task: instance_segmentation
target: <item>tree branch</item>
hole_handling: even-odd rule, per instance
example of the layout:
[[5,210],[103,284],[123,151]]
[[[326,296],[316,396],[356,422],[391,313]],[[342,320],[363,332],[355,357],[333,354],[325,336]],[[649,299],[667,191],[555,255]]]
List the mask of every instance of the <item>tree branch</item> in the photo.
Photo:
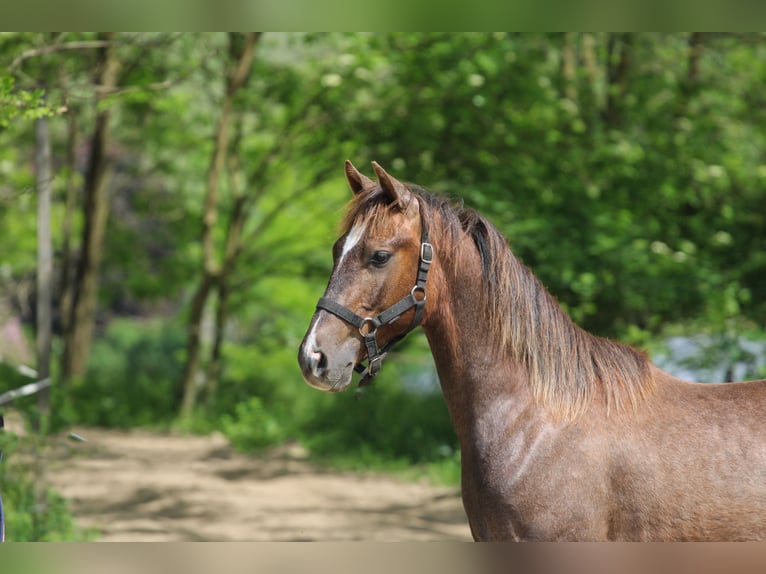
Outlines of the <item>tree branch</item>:
[[95,40],[93,41],[75,41],[58,44],[49,45],[27,50],[15,58],[8,68],[9,72],[14,72],[19,65],[25,60],[58,52],[70,50],[88,50],[108,47],[115,43],[111,41]]

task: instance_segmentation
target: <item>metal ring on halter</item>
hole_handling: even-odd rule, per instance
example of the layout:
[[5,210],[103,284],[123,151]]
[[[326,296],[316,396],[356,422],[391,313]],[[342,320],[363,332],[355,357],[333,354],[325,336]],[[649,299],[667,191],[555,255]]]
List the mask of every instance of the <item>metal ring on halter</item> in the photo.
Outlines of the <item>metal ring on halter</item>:
[[[411,295],[416,301],[421,302],[425,302],[427,297],[426,292],[425,286],[415,285],[411,291]],[[422,293],[422,299],[418,299],[416,296],[416,292]]]
[[[364,337],[370,337],[375,335],[379,327],[379,322],[375,318],[367,317],[362,319],[362,321],[358,328],[360,334]],[[365,333],[364,330],[365,326],[368,322],[371,326],[369,331]]]

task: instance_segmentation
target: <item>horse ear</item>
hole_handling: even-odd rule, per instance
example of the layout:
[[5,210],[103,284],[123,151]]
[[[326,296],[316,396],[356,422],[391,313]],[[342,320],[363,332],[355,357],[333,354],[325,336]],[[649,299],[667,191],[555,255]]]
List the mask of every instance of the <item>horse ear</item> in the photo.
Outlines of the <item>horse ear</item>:
[[412,198],[411,194],[405,185],[388,174],[377,162],[373,161],[372,166],[377,175],[380,186],[391,198],[392,202],[397,204],[402,210],[406,210],[409,205]]
[[354,194],[359,194],[364,189],[375,185],[372,180],[357,170],[349,160],[346,160],[345,165],[345,171],[347,180]]

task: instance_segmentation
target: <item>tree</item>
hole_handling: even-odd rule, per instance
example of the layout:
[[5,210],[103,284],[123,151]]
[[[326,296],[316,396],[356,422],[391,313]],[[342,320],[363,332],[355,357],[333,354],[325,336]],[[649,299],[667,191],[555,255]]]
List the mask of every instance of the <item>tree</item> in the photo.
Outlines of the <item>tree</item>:
[[180,415],[187,418],[194,409],[200,384],[198,378],[202,318],[210,295],[214,288],[228,272],[236,252],[236,244],[242,223],[241,209],[245,198],[241,193],[235,200],[235,209],[227,231],[227,243],[222,264],[216,254],[215,233],[219,207],[219,190],[230,149],[229,132],[234,103],[237,92],[247,84],[251,71],[255,50],[260,34],[256,33],[238,34],[233,32],[229,36],[228,61],[224,95],[221,104],[221,110],[215,135],[215,142],[208,170],[201,229],[202,253],[201,277],[192,300],[188,325],[186,360],[182,380],[183,396]]
[[117,86],[120,63],[116,56],[113,33],[102,33],[97,37],[105,44],[97,49],[94,83],[97,93],[94,104],[98,109],[92,135],[90,151],[84,187],[83,218],[83,228],[81,242],[81,255],[78,261],[74,281],[71,313],[67,323],[69,330],[65,335],[62,375],[64,380],[84,374],[91,343],[98,297],[99,270],[102,256],[104,234],[109,211],[108,198],[111,170],[108,152],[112,110],[107,106],[103,106],[104,96]]
[[[369,43],[388,54],[383,60],[373,48],[355,51],[371,71],[368,83],[359,89],[373,105],[349,118],[349,130],[377,136],[364,141],[362,154],[397,167],[411,179],[460,197],[492,218],[508,236],[515,252],[537,273],[580,324],[603,335],[620,335],[631,325],[653,333],[666,323],[704,314],[719,306],[721,292],[739,293],[729,307],[749,305],[763,321],[763,284],[752,271],[738,279],[744,269],[762,268],[754,241],[762,221],[750,211],[763,186],[755,181],[764,134],[760,126],[762,66],[754,66],[766,46],[763,35],[576,34],[572,35],[480,34],[427,34],[379,34]],[[750,204],[747,218],[735,206]],[[714,246],[713,236],[731,244]],[[728,292],[722,283],[740,283]],[[728,263],[718,257],[728,252]]]
[[[235,412],[237,404],[254,395],[270,406],[287,387],[273,382],[296,376],[293,353],[330,267],[329,249],[346,195],[340,166],[349,158],[361,165],[374,158],[394,174],[447,194],[487,215],[507,236],[515,253],[528,264],[580,324],[603,335],[645,337],[666,325],[699,317],[706,329],[744,315],[761,324],[765,319],[763,185],[765,46],[763,34],[507,34],[503,33],[269,34],[257,38],[245,85],[230,94],[229,80],[247,51],[248,34],[26,34],[0,35],[0,52],[10,71],[0,82],[0,170],[1,280],[27,324],[34,323],[35,215],[31,120],[47,106],[53,162],[52,235],[57,281],[54,291],[54,336],[65,334],[67,352],[77,353],[73,330],[95,317],[90,362],[83,378],[67,389],[100,424],[141,408],[149,395],[156,404],[141,411],[143,421],[204,403],[206,416]],[[109,88],[96,70],[107,56],[120,65]],[[141,364],[136,374],[123,365]]]
[[[47,118],[41,118],[35,121],[36,153],[35,159],[37,184],[37,254],[36,311],[37,327],[36,331],[37,375],[40,380],[50,378],[52,331],[53,260],[51,230],[51,194],[52,180],[50,139]],[[38,408],[42,416],[49,414],[49,392],[47,388],[38,393]]]

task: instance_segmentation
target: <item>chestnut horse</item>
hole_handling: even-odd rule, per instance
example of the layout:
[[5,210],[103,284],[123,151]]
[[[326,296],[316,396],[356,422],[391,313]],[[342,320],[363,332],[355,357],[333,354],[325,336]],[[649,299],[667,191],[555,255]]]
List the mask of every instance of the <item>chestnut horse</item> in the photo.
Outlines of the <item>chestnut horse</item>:
[[475,211],[460,208],[413,185],[401,183],[373,162],[377,183],[346,163],[346,175],[354,195],[334,249],[334,269],[299,351],[299,363],[308,385],[337,393],[350,385],[353,369],[370,358],[363,383],[376,374],[388,346],[419,324],[424,330],[432,352],[449,413],[461,446],[462,498],[473,536],[476,540],[754,540],[766,538],[766,381],[723,384],[690,383],[676,378],[650,363],[644,354],[622,344],[591,335],[575,325],[532,273],[515,258],[499,231]]

